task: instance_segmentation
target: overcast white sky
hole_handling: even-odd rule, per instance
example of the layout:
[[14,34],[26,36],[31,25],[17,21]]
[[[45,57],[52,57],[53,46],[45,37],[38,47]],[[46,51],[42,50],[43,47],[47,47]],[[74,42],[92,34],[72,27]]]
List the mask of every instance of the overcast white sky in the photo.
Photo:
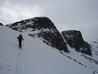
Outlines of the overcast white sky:
[[47,16],[53,21],[56,26],[60,31],[64,30],[75,29],[80,30],[82,32],[83,36],[87,36],[85,38],[96,40],[97,39],[98,41],[98,32],[97,34],[98,30],[98,0],[0,0],[0,22],[4,24],[8,24],[11,23],[21,20],[31,18],[37,16]]

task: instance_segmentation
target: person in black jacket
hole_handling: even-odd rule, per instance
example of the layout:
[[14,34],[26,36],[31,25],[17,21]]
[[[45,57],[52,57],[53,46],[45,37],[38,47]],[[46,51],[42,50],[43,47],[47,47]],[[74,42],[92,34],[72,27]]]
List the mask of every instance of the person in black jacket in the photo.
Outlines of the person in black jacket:
[[24,40],[22,34],[18,34],[20,35],[17,37],[19,44],[19,48],[22,48],[22,41]]

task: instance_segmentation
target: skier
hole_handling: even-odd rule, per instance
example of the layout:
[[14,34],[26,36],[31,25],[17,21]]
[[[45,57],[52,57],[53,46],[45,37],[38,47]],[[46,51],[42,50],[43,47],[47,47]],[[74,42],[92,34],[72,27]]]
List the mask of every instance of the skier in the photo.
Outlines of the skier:
[[20,35],[17,37],[19,44],[19,48],[22,48],[22,40],[24,40],[22,34],[18,34]]

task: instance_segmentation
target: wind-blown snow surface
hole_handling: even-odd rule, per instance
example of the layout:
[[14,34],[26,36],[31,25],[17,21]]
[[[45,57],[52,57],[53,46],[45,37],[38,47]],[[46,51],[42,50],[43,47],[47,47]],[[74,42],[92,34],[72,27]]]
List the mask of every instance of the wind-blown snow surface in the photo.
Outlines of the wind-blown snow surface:
[[[34,38],[29,36],[25,33],[23,33],[24,40],[23,43],[23,48],[21,49],[18,48],[17,36],[21,33],[19,32],[14,31],[9,28],[5,26],[1,26],[3,27],[0,27],[0,74],[92,74],[92,73],[88,68],[84,68],[86,67],[80,65],[72,60],[71,60],[60,53],[55,49],[49,46],[48,46],[39,39],[38,38]],[[67,52],[66,55],[68,54]]]

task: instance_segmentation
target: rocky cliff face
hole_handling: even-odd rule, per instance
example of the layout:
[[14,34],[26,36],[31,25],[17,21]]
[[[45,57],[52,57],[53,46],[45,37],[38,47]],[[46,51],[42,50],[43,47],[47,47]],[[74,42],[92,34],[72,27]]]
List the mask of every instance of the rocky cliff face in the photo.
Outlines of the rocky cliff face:
[[84,53],[90,55],[92,55],[91,50],[91,48],[89,44],[85,41],[84,40],[80,31],[73,30],[69,30],[67,31],[63,31],[62,34],[64,37],[64,38],[67,42],[70,47],[75,48],[76,51]]
[[36,17],[34,18],[25,20],[14,23],[8,26],[11,28],[11,29],[22,32],[28,32],[28,35],[35,38],[36,37],[42,39],[43,42],[46,43],[46,44],[58,49],[59,50],[61,50],[65,52],[69,52],[65,42],[64,41],[61,35],[57,29],[54,25],[52,21],[47,17]]

